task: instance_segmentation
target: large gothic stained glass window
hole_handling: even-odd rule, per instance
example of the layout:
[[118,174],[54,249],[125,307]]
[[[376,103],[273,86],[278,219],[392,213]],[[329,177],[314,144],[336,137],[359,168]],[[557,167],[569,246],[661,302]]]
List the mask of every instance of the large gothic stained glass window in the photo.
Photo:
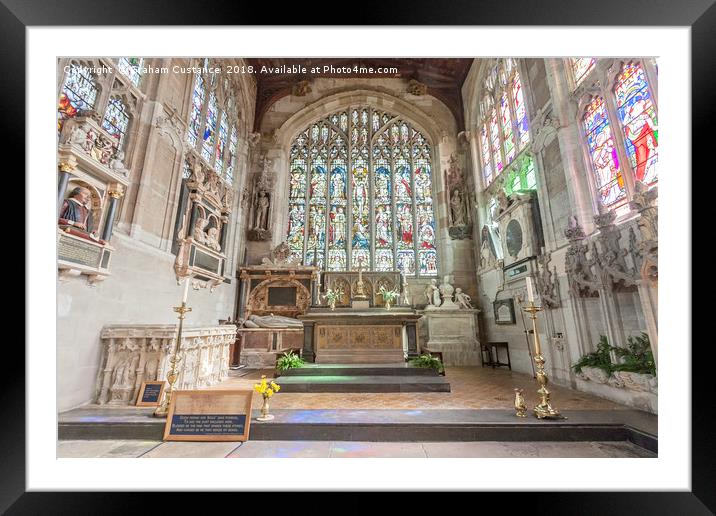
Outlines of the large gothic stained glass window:
[[287,240],[293,254],[303,259],[303,263],[327,270],[341,271],[361,267],[373,270],[399,270],[408,276],[437,276],[436,234],[432,195],[431,148],[424,136],[410,122],[392,114],[366,107],[339,112],[313,124],[297,136],[291,145],[289,203]]
[[651,185],[657,183],[658,129],[657,118],[643,68],[638,64],[631,63],[624,66],[616,82],[614,93],[616,97],[617,113],[624,132],[627,155],[635,175],[636,180]]

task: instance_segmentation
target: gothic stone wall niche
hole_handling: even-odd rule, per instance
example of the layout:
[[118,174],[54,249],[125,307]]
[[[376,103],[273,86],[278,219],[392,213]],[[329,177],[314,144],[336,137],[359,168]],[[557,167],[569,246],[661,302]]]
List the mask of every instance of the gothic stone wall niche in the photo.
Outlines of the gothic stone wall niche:
[[124,153],[116,148],[116,140],[100,127],[95,114],[87,114],[65,121],[62,128],[58,150],[58,267],[60,280],[65,280],[73,276],[86,275],[91,285],[106,278],[109,274],[111,255],[114,250],[110,243],[118,203],[129,183],[128,172],[123,163]]
[[[143,381],[166,379],[170,366],[169,357],[173,354],[176,340],[176,325],[117,325],[104,327],[101,333],[102,355],[97,381],[95,402],[99,404],[124,405],[133,405]],[[223,325],[214,327],[184,328],[180,353],[179,376],[176,387],[181,390],[212,386],[228,378],[230,344],[234,342],[237,330],[235,325]]]
[[470,213],[470,207],[467,192],[468,192],[467,183],[462,169],[458,164],[458,159],[455,154],[451,154],[449,161],[449,167],[445,174],[445,179],[447,196],[449,220],[450,223],[448,231],[451,238],[460,240],[472,237],[472,227]]
[[[401,273],[398,271],[362,271],[364,286],[364,291],[367,296],[371,307],[384,306],[384,301],[379,291],[381,286],[384,286],[386,290],[398,290],[401,294],[392,306],[405,306],[405,290],[408,285],[401,282]],[[323,279],[323,285],[325,290],[332,289],[334,290],[340,287],[343,291],[343,295],[340,300],[336,303],[336,307],[343,307],[350,306],[352,297],[358,280],[358,272],[352,271],[346,272],[328,271],[322,273]]]
[[224,281],[228,227],[233,204],[234,192],[232,186],[228,184],[212,169],[204,165],[193,151],[186,160],[192,175],[186,181],[186,186],[189,192],[189,199],[180,215],[180,223],[177,235],[178,248],[175,269],[177,280],[191,276],[196,287],[208,287],[212,290]]
[[273,214],[273,180],[272,161],[263,156],[260,161],[260,171],[256,176],[254,182],[253,194],[249,224],[248,239],[254,241],[269,241],[272,237],[271,222]]

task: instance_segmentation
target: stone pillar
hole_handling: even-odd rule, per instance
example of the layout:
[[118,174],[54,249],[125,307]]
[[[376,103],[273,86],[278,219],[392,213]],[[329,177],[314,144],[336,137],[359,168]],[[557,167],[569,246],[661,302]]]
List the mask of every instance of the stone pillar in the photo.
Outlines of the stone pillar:
[[59,168],[58,189],[58,202],[57,207],[58,217],[61,210],[64,198],[71,172],[76,168],[76,163],[74,157],[68,160],[61,162],[58,167]]
[[108,191],[109,199],[109,204],[101,239],[107,242],[111,239],[114,221],[116,214],[116,206],[119,198],[123,196],[124,192],[122,185],[118,184],[114,184]]
[[314,328],[314,322],[310,321],[303,321],[304,329],[304,340],[302,354],[302,358],[307,362],[311,363],[315,362],[315,352],[313,344]]
[[246,317],[246,302],[247,304],[250,288],[250,278],[248,274],[243,270],[240,275],[241,284],[240,285],[240,293],[238,302],[239,304],[237,319],[239,321],[243,321]]

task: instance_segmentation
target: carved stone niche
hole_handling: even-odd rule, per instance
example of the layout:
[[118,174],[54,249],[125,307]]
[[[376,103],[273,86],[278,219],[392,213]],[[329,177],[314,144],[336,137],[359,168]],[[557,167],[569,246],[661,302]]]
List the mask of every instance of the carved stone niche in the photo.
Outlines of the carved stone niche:
[[213,290],[224,281],[225,251],[229,220],[233,205],[234,194],[233,187],[225,181],[209,167],[204,164],[198,156],[193,154],[188,157],[191,173],[186,183],[188,191],[188,200],[180,215],[180,226],[177,236],[178,249],[175,264],[175,271],[178,282],[187,277],[192,277],[195,288],[207,287]]
[[116,140],[101,128],[96,118],[88,114],[65,120],[63,124],[58,147],[58,230],[57,235],[59,280],[64,281],[74,277],[86,277],[91,286],[109,276],[111,256],[114,250],[110,243],[118,203],[129,183],[127,170],[122,162],[123,152],[117,148]]
[[261,160],[260,165],[261,169],[254,182],[253,195],[250,208],[249,226],[247,236],[250,241],[269,241],[272,237],[271,223],[274,207],[272,190],[273,188],[272,161],[263,156]]
[[449,224],[448,233],[451,238],[460,240],[472,237],[472,227],[470,215],[470,209],[465,178],[462,170],[459,166],[457,157],[453,153],[449,160],[449,167],[445,174],[446,191],[448,196],[448,204]]
[[496,220],[499,226],[499,232],[502,237],[501,242],[503,247],[504,267],[508,267],[514,263],[536,255],[538,247],[538,238],[535,217],[539,216],[534,207],[531,194],[519,194],[515,193],[510,196],[511,204],[502,209]]

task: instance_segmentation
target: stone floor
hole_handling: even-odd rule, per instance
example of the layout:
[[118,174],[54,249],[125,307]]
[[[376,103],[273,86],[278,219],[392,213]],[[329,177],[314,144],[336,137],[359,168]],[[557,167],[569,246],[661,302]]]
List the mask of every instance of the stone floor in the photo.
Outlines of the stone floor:
[[653,458],[657,455],[628,442],[428,442],[424,443],[404,442],[392,442],[280,441],[214,442],[181,442],[92,440],[76,441],[58,441],[57,458],[279,458]]
[[[465,409],[513,409],[514,388],[522,388],[529,408],[537,402],[537,381],[529,375],[502,369],[494,369],[487,367],[446,367],[446,375],[451,387],[451,392],[417,393],[279,393],[271,399],[271,409]],[[553,405],[560,410],[594,410],[625,409],[629,408],[592,395],[551,384],[549,388]],[[264,373],[269,379],[274,375],[274,370],[254,370],[243,376],[230,378],[211,389],[251,389]],[[254,393],[254,407],[260,407],[261,397]],[[231,373],[244,374],[243,370]],[[276,382],[282,384],[280,378]]]

